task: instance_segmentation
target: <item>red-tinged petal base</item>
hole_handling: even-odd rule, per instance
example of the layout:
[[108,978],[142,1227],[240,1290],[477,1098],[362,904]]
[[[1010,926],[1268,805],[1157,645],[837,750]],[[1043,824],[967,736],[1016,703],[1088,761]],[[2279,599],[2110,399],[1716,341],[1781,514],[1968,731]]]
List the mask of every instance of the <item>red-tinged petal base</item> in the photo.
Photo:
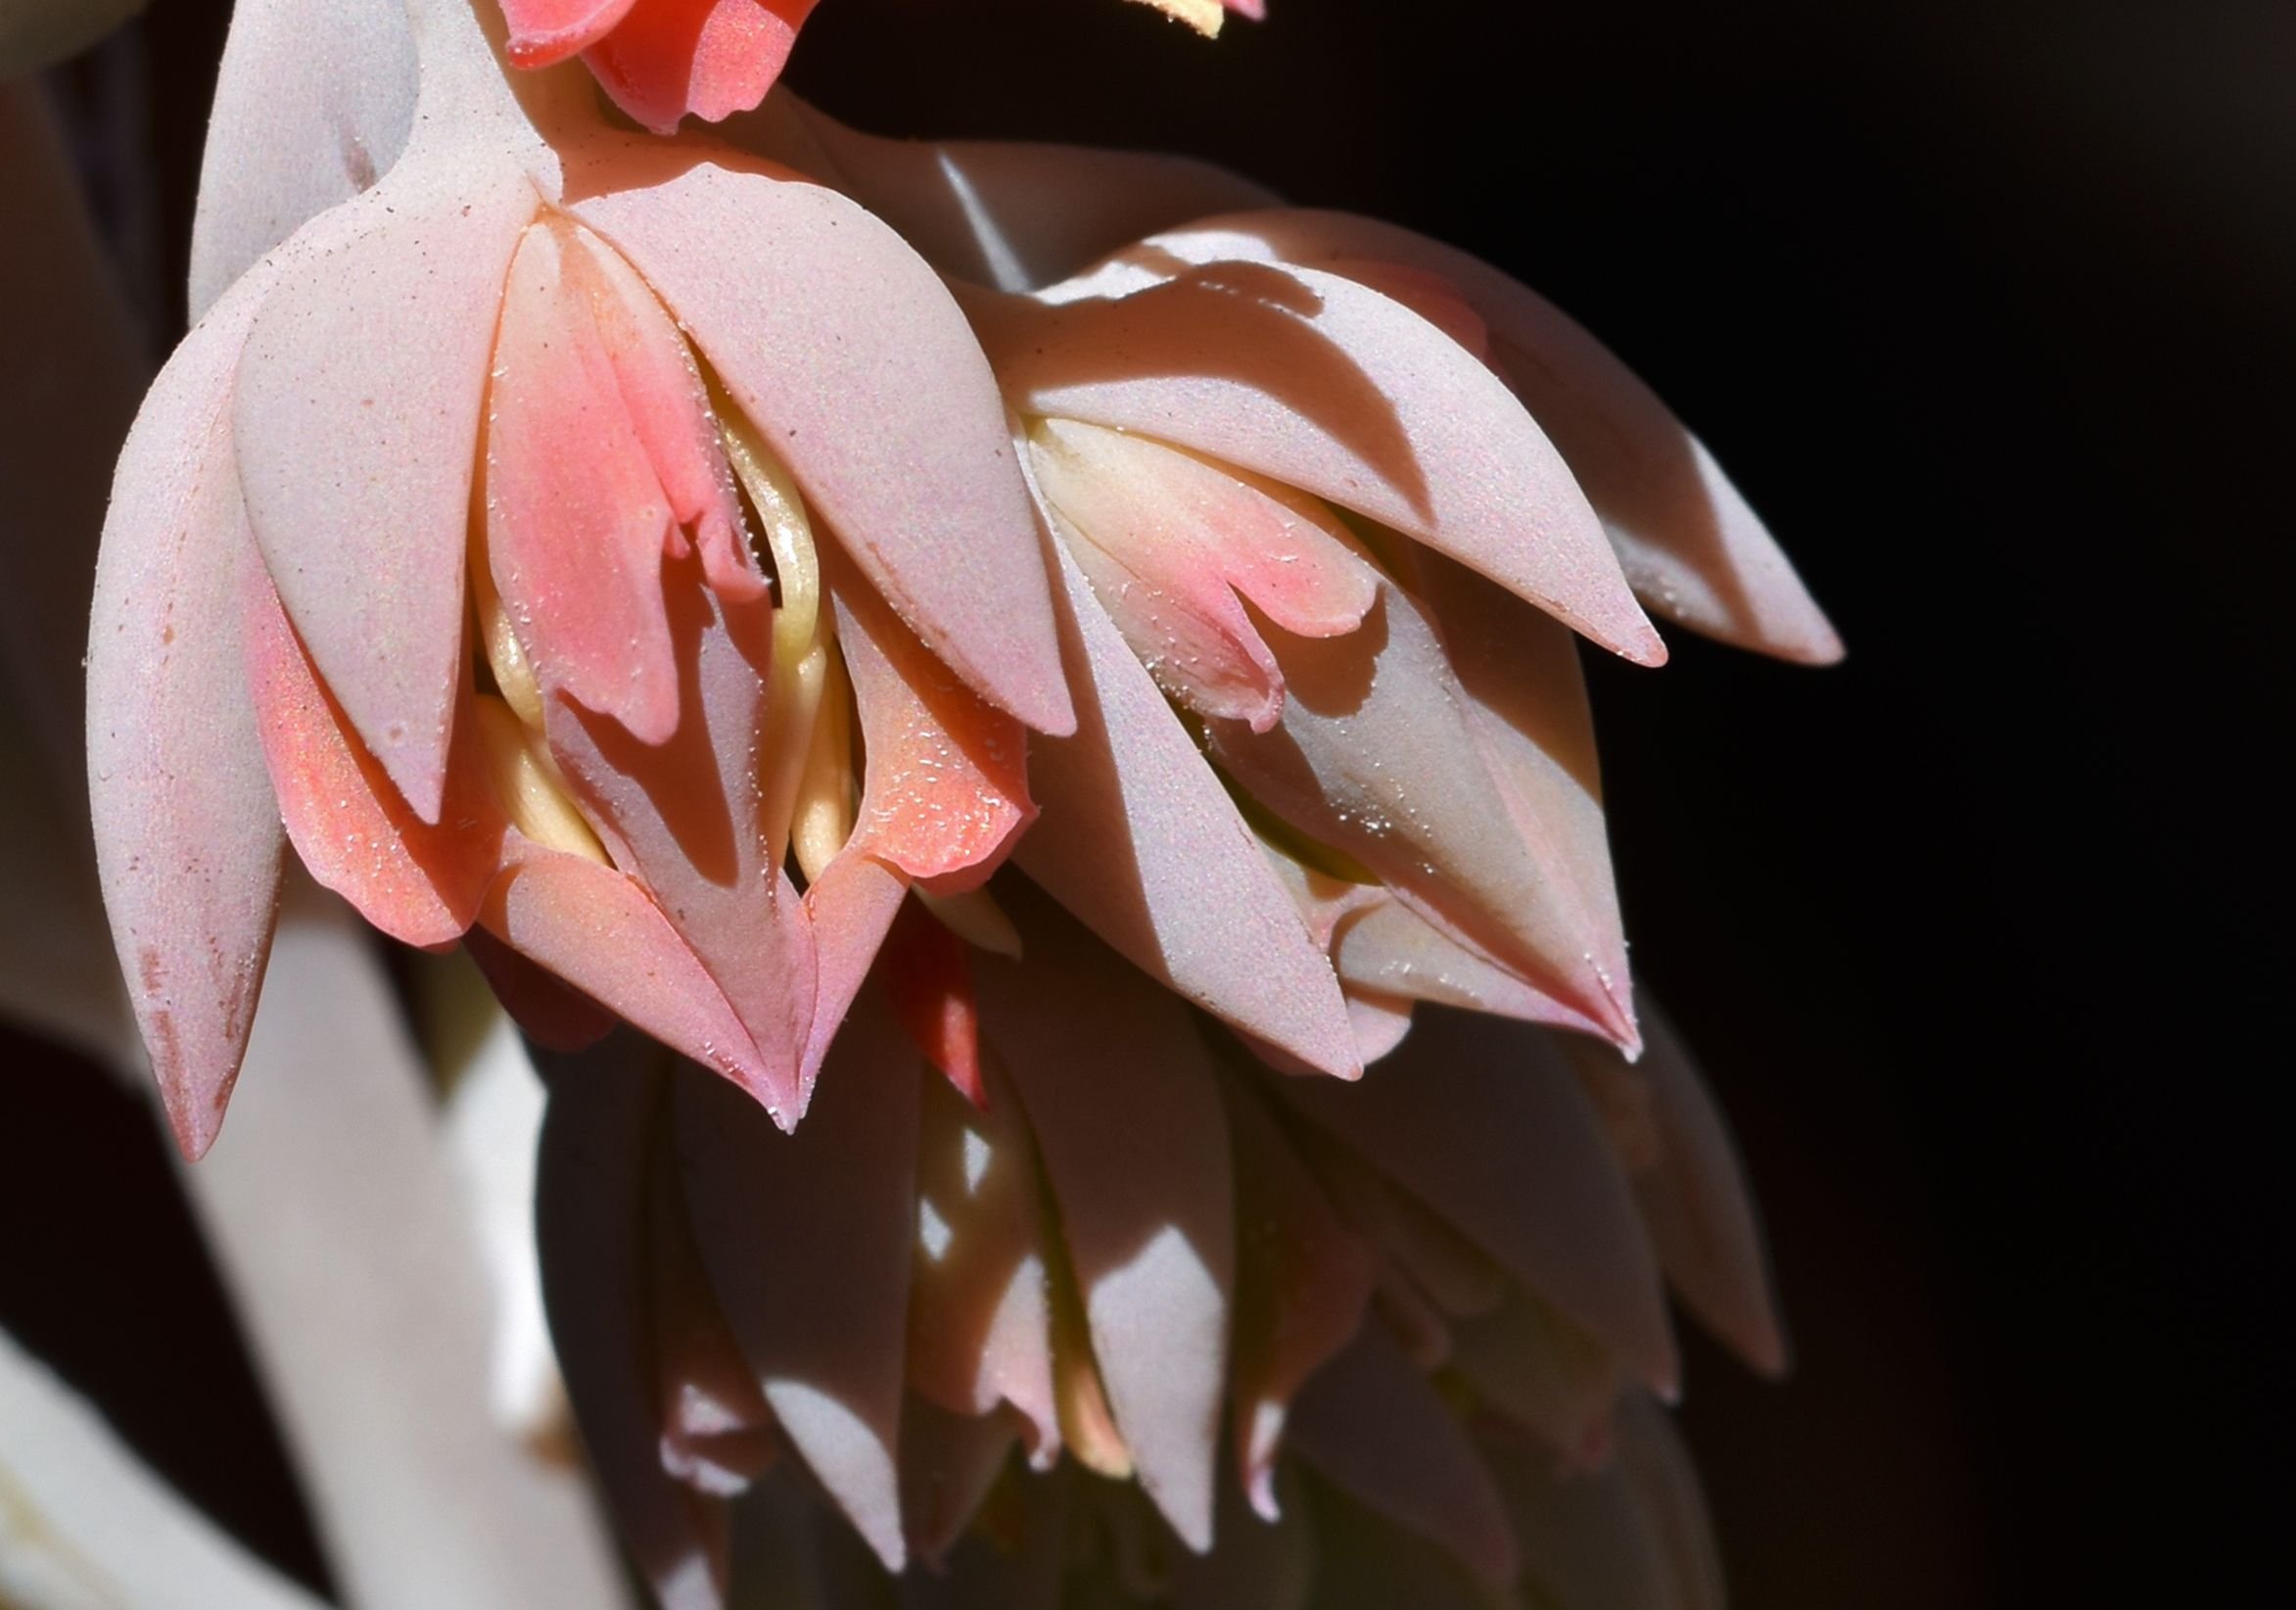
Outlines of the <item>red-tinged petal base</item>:
[[671,133],[687,113],[714,121],[756,108],[775,81],[816,0],[639,0],[622,24],[585,52],[586,61],[615,102],[637,122],[658,133]]
[[932,1064],[975,1106],[986,1106],[979,1053],[979,1021],[964,943],[913,901],[902,906],[881,952],[884,973],[895,1013],[904,1029]]
[[439,822],[424,823],[354,734],[340,707],[321,684],[265,573],[251,555],[243,579],[242,643],[267,764],[290,840],[316,880],[348,899],[371,923],[406,943],[429,947],[452,942],[470,926],[502,860],[506,819],[477,778],[468,723],[459,721]]

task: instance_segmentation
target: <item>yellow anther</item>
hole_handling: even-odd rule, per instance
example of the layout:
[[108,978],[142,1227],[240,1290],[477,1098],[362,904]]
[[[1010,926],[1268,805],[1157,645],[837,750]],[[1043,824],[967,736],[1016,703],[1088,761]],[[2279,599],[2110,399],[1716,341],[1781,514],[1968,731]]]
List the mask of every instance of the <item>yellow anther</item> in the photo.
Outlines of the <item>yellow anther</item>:
[[801,869],[809,880],[817,878],[852,835],[858,803],[853,760],[852,698],[840,656],[831,651],[824,658],[822,685],[795,801],[791,829],[793,846]]
[[490,669],[504,701],[520,722],[539,732],[544,723],[540,685],[488,570],[483,542],[473,543],[473,561],[469,568],[473,601],[481,642]]
[[602,845],[566,791],[539,734],[525,725],[506,700],[482,693],[474,699],[475,721],[488,780],[504,811],[522,833],[539,845],[584,857],[599,864],[611,864]]
[[914,891],[922,907],[954,934],[978,948],[1018,961],[1022,955],[1022,944],[1015,925],[985,887],[951,895],[934,895],[917,886]]

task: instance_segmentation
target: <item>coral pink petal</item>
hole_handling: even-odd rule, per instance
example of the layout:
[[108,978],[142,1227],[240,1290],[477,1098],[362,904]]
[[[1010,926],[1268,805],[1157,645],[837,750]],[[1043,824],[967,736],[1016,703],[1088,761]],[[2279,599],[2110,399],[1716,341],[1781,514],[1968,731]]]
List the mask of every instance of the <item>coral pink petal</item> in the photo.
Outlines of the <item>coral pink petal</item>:
[[896,234],[848,200],[820,186],[699,163],[664,175],[664,153],[644,149],[582,183],[616,185],[575,203],[576,212],[622,251],[674,310],[765,442],[784,460],[810,506],[923,644],[984,697],[1041,732],[1072,729],[1044,558],[996,384],[961,315],[932,272]]
[[546,703],[545,726],[552,751],[617,865],[640,879],[732,1004],[762,1061],[764,1100],[781,1123],[794,1123],[802,1106],[800,1067],[813,1015],[816,968],[812,935],[796,892],[765,843],[758,767],[770,657],[770,606],[764,601],[733,604],[704,588],[700,558],[691,555],[664,566],[673,645],[681,680],[679,728],[666,743],[646,745],[609,718],[586,712],[552,689]]
[[1274,206],[1275,195],[1249,180],[1196,160],[1157,154],[1088,149],[1064,144],[977,141],[929,142],[878,137],[843,125],[785,92],[772,99],[752,122],[726,131],[759,153],[832,182],[893,227],[936,266],[961,279],[1008,291],[1028,290],[1062,279],[1127,243],[1203,215]]
[[1211,723],[1212,751],[1241,785],[1291,826],[1353,856],[1420,913],[1604,1026],[1615,1039],[1633,1042],[1625,980],[1604,966],[1619,941],[1578,893],[1576,864],[1559,858],[1538,823],[1520,820],[1489,766],[1444,650],[1417,603],[1399,588],[1383,584],[1381,609],[1355,634],[1328,640],[1272,635],[1289,690],[1278,731],[1262,736],[1236,723]]
[[549,66],[590,47],[618,25],[633,10],[633,0],[499,0],[509,30],[507,49],[512,66],[532,70]]
[[538,674],[590,710],[615,718],[645,743],[663,743],[679,726],[679,678],[663,596],[662,566],[678,518],[617,378],[617,359],[595,314],[580,263],[584,248],[566,231],[544,224],[527,229],[513,261],[503,302],[488,410],[487,550],[492,576]]
[[1201,1551],[1210,1540],[1235,1259],[1233,1190],[1226,1122],[1208,1052],[1185,1006],[1098,943],[1041,896],[1018,885],[1006,896],[1030,957],[1026,967],[982,953],[975,974],[988,1039],[1016,1087],[1042,1150],[1108,1402],[1146,1492],[1188,1546]]
[[793,1136],[778,1135],[756,1109],[717,1080],[679,1075],[673,1104],[695,1238],[731,1328],[784,1434],[889,1571],[900,1571],[906,1554],[897,1475],[911,1251],[916,1235],[917,1109],[924,1073],[918,1056],[884,1011],[864,1013],[840,1035],[808,1120]]
[[1302,1461],[1383,1515],[1444,1546],[1487,1584],[1512,1584],[1519,1568],[1516,1542],[1503,1502],[1478,1452],[1436,1389],[1380,1329],[1371,1326],[1309,1382],[1293,1408],[1288,1444]]
[[539,1143],[536,1228],[543,1294],[569,1400],[622,1544],[669,1610],[719,1610],[723,1573],[704,1500],[665,1473],[657,1454],[662,1429],[644,1316],[649,1300],[644,1239],[649,1169],[664,1088],[654,1048],[626,1041],[601,1059],[556,1070]]
[[958,1092],[976,1105],[986,1102],[980,1057],[977,1008],[972,994],[965,943],[917,906],[906,906],[897,917],[883,952],[884,978],[895,1016],[910,1038]]
[[910,888],[910,879],[896,869],[867,853],[841,852],[803,894],[803,912],[815,945],[817,982],[809,1034],[799,1071],[797,1115],[801,1116],[839,1028],[867,977],[886,935]]
[[103,895],[123,974],[178,1147],[196,1159],[212,1143],[244,1054],[273,929],[285,843],[243,666],[238,593],[241,559],[251,548],[234,471],[228,388],[243,339],[269,278],[258,270],[188,335],[149,392],[119,458],[97,568],[88,651],[88,784]]
[[1374,1288],[1375,1264],[1370,1247],[1350,1231],[1254,1094],[1233,1082],[1224,1088],[1235,1152],[1239,1224],[1250,1227],[1239,1239],[1238,1292],[1232,1383],[1239,1476],[1254,1509],[1265,1522],[1277,1516],[1275,1465],[1291,1401],[1313,1374],[1352,1340],[1363,1321]]
[[1110,945],[1182,997],[1316,1068],[1346,1078],[1361,1071],[1345,1006],[1329,961],[1195,742],[1101,607],[1086,580],[1064,552],[1059,555],[1077,730],[1074,737],[1036,741],[1029,780],[1045,815],[1015,848],[1017,864]]
[[1384,222],[1327,211],[1281,210],[1219,217],[1151,242],[1153,249],[1193,261],[1244,258],[1277,259],[1360,278],[1365,258],[1404,264],[1439,275],[1470,303],[1488,329],[1493,362],[1555,443],[1604,521],[1628,578],[1652,610],[1727,642],[1805,663],[1826,664],[1842,657],[1841,640],[1763,524],[1705,448],[1639,378],[1579,324],[1513,278],[1465,253]]
[[1658,1268],[1627,1186],[1584,1093],[1543,1031],[1497,1018],[1430,1007],[1420,1011],[1412,1035],[1357,1086],[1343,1089],[1324,1081],[1284,1081],[1278,1087],[1285,1096],[1425,1203],[1565,1315],[1618,1354],[1625,1364],[1661,1391],[1672,1391],[1677,1367]]
[[984,1104],[969,1103],[945,1084],[929,1083],[923,1097],[918,1182],[919,1238],[909,1315],[909,1380],[913,1393],[954,1414],[984,1415],[1008,1401],[1028,1423],[1031,1462],[1046,1468],[1061,1446],[1051,1350],[1046,1257],[1042,1247],[1037,1163],[1025,1117],[1008,1085],[993,1083]]
[[524,1035],[545,1051],[572,1053],[588,1049],[621,1025],[619,1017],[489,931],[482,923],[465,931],[462,942],[466,954],[483,974],[493,995]]
[[656,133],[671,134],[688,113],[713,122],[756,107],[773,85],[816,0],[646,0],[619,27],[587,49],[586,59],[607,92],[633,119]]
[[777,1097],[780,1087],[718,981],[638,883],[624,874],[580,857],[521,842],[513,864],[489,892],[481,917],[486,928],[524,956],[661,1042],[745,1087],[761,1102]]
[[501,862],[507,820],[482,782],[474,786],[477,757],[458,752],[449,770],[441,820],[434,826],[417,818],[343,720],[341,711],[321,686],[258,561],[251,551],[243,563],[242,631],[249,685],[257,707],[264,753],[288,834],[307,870],[322,885],[344,896],[373,924],[408,945],[435,946],[450,943],[470,926]]
[[207,128],[190,250],[190,308],[195,321],[245,272],[307,220],[360,193],[397,162],[412,128],[417,87],[416,55],[404,0],[239,0],[234,6]]
[[695,360],[658,302],[631,266],[587,230],[576,228],[569,265],[586,291],[630,417],[671,500],[672,518],[693,530],[712,587],[742,602],[766,594],[769,587],[746,538],[730,467],[708,394]]
[[438,820],[464,644],[464,558],[482,406],[504,279],[521,229],[538,205],[535,191],[518,170],[463,172],[449,163],[397,168],[383,183],[299,232],[278,255],[278,282],[258,312],[239,367],[234,403],[238,469],[251,523],[291,621],[354,730],[421,818]]
[[1027,782],[1027,732],[1017,721],[987,704],[920,644],[865,586],[841,585],[833,562],[830,571],[841,646],[852,683],[867,759],[864,791],[847,852],[871,854],[913,878],[933,879],[944,893],[985,881],[1037,812]]
[[1460,559],[1628,659],[1661,664],[1665,650],[1632,597],[1595,515],[1558,452],[1501,381],[1439,329],[1383,296],[1336,275],[1265,263],[1218,261],[1114,298],[1090,295],[1090,281],[1047,293],[1056,306],[977,295],[970,305],[999,376],[1020,410],[1117,427],[1187,447],[1350,508]]

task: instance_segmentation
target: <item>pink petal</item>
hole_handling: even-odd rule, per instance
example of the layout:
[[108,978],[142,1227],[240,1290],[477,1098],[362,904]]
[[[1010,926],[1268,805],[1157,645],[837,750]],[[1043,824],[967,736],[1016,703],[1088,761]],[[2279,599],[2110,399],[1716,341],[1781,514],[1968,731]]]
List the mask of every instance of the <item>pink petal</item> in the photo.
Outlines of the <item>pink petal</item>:
[[1353,1087],[1294,1079],[1278,1083],[1283,1095],[1450,1222],[1517,1278],[1619,1355],[1628,1367],[1663,1391],[1672,1391],[1677,1366],[1655,1257],[1641,1228],[1628,1188],[1579,1086],[1542,1031],[1501,1019],[1428,1007],[1402,1047]]
[[1043,554],[992,375],[949,295],[899,237],[847,200],[819,186],[698,163],[666,177],[650,149],[588,180],[610,186],[574,204],[576,212],[626,254],[677,315],[768,445],[784,459],[808,502],[908,627],[981,696],[1041,732],[1065,733],[1074,723],[1063,686]]
[[1377,598],[1377,574],[1328,510],[1269,483],[1248,484],[1236,474],[1184,452],[1126,435],[1054,419],[1037,422],[1028,436],[1036,481],[1063,540],[1135,652],[1171,695],[1208,717],[1245,720],[1258,732],[1273,724],[1282,699],[1281,674],[1244,602],[1289,632],[1321,637],[1352,632]]
[[1561,1042],[1603,1107],[1605,1089],[1620,1087],[1640,1094],[1656,1155],[1649,1167],[1633,1171],[1635,1195],[1665,1274],[1692,1311],[1758,1372],[1776,1377],[1787,1369],[1788,1350],[1757,1217],[1737,1151],[1721,1113],[1677,1032],[1644,1001],[1644,1020],[1648,1036],[1644,1058],[1630,1067],[1605,1047],[1572,1041]]
[[1513,278],[1467,254],[1382,221],[1330,212],[1283,209],[1219,217],[1148,243],[1148,249],[1186,260],[1281,260],[1377,283],[1395,263],[1413,266],[1449,280],[1487,324],[1495,365],[1554,441],[1603,519],[1628,577],[1645,604],[1692,629],[1735,644],[1808,663],[1828,664],[1842,657],[1842,643],[1769,533],[1705,448],[1648,387],[1581,326]]
[[239,366],[234,402],[237,459],[250,521],[291,621],[357,734],[423,820],[439,820],[455,692],[463,672],[463,569],[480,417],[504,276],[521,228],[537,208],[535,191],[517,170],[463,172],[443,162],[418,169],[402,165],[385,182],[306,227],[279,253],[277,285],[258,312]]
[[416,56],[404,0],[240,0],[233,9],[207,130],[190,249],[190,308],[199,319],[237,278],[312,217],[359,194],[398,160],[412,128],[417,80]]
[[1574,1468],[1596,1468],[1609,1451],[1613,1406],[1621,1385],[1617,1364],[1604,1349],[1534,1297],[1519,1289],[1494,1312],[1463,1319],[1454,1326],[1450,1365],[1473,1388],[1489,1409],[1510,1419],[1544,1442]]
[[1512,1584],[1518,1569],[1516,1543],[1497,1491],[1477,1452],[1437,1392],[1380,1329],[1369,1328],[1310,1381],[1294,1406],[1288,1444],[1305,1463],[1378,1511],[1446,1548],[1488,1584]]
[[816,966],[811,933],[796,892],[780,867],[771,862],[761,824],[760,756],[771,626],[768,602],[734,603],[705,590],[698,556],[666,564],[666,593],[674,652],[681,680],[679,729],[665,744],[645,745],[610,718],[588,714],[553,690],[544,720],[553,755],[619,867],[640,879],[738,1014],[761,1060],[766,1104],[781,1122],[794,1123],[803,1102],[799,1070],[813,1013]]
[[897,1474],[904,1375],[905,1316],[916,1224],[917,1102],[923,1074],[916,1054],[882,1011],[862,1014],[840,1036],[807,1123],[793,1136],[778,1135],[753,1106],[713,1078],[679,1077],[673,1102],[695,1236],[728,1321],[786,1437],[889,1570],[900,1571],[906,1555]]
[[582,858],[519,841],[514,862],[489,892],[480,918],[488,929],[527,957],[659,1041],[739,1084],[762,1103],[780,1088],[722,987],[641,885],[625,874]]
[[585,54],[599,82],[633,120],[659,134],[673,133],[687,112],[712,122],[756,107],[774,83],[816,0],[648,0]]
[[902,1428],[903,1507],[912,1550],[923,1561],[939,1562],[968,1529],[1004,1467],[1016,1436],[1011,1417],[1001,1413],[976,1417],[954,1413],[914,1396],[908,1401]]
[[624,1547],[669,1610],[714,1610],[722,1603],[725,1566],[707,1512],[720,1507],[670,1478],[656,1455],[661,1429],[646,1314],[649,1296],[643,1244],[654,1135],[665,1093],[659,1051],[626,1041],[623,1051],[556,1070],[541,1137],[537,1187],[537,1241],[554,1346],[582,1436]]
[[301,860],[320,884],[344,896],[372,923],[408,945],[448,945],[470,926],[502,860],[507,820],[482,782],[466,731],[449,773],[439,823],[419,820],[351,733],[297,639],[267,576],[251,550],[242,563],[242,631],[248,679],[279,812]]
[[726,131],[747,147],[833,184],[890,224],[935,266],[956,277],[1017,292],[1054,282],[1142,236],[1207,214],[1274,205],[1273,193],[1247,179],[1193,159],[1149,153],[1097,150],[1067,145],[984,141],[930,142],[884,138],[851,129],[786,92],[771,98],[755,119]]
[[1082,575],[1064,553],[1059,556],[1076,734],[1035,743],[1030,781],[1045,815],[1015,849],[1019,866],[1114,948],[1187,1000],[1317,1068],[1347,1078],[1360,1071],[1346,1011],[1329,963],[1308,932],[1251,832],[1178,719],[1101,608]]
[[1401,589],[1382,583],[1381,606],[1357,633],[1327,640],[1268,632],[1289,689],[1277,732],[1262,735],[1234,721],[1207,724],[1214,755],[1242,787],[1291,827],[1357,859],[1423,917],[1632,1043],[1626,980],[1611,969],[1623,941],[1577,888],[1584,865],[1555,844],[1545,824],[1519,812],[1491,769],[1442,644],[1419,607]]
[[1007,1085],[994,1084],[984,1106],[968,1104],[943,1082],[926,1081],[917,1181],[917,1238],[908,1323],[908,1373],[912,1392],[955,1415],[982,1416],[1007,1401],[1027,1419],[1032,1463],[1047,1467],[1058,1452],[1060,1443],[1051,1351],[1046,1259],[1041,1244],[1037,1163],[1025,1116]]
[[1007,904],[1028,947],[1025,966],[982,954],[975,973],[989,1041],[1010,1074],[1037,1136],[1085,1308],[1101,1382],[1145,1490],[1190,1548],[1210,1545],[1219,1413],[1224,1390],[1234,1258],[1231,1168],[1225,1122],[1207,1050],[1182,1003],[1150,984],[1040,897],[1020,890]]
[[499,0],[509,31],[506,51],[513,66],[531,70],[546,67],[581,52],[606,35],[633,10],[633,0]]
[[978,294],[967,303],[1001,381],[1019,409],[1125,429],[1192,449],[1350,508],[1468,563],[1613,650],[1649,665],[1663,662],[1664,649],[1632,598],[1593,513],[1560,456],[1504,385],[1440,330],[1386,298],[1336,275],[1261,263],[1224,262],[1195,268],[1128,295],[1046,304]]
[[187,337],[153,386],[121,453],[97,569],[88,654],[88,776],[99,870],[118,958],[178,1146],[195,1160],[211,1145],[244,1054],[274,923],[285,842],[242,665],[238,597],[240,564],[251,546],[234,473],[229,393],[233,368],[269,276],[258,273],[244,283]]
[[[1254,1095],[1232,1083],[1224,1087],[1236,1155],[1239,1270],[1232,1388],[1240,1479],[1260,1520],[1276,1519],[1275,1462],[1291,1402],[1308,1379],[1354,1337],[1364,1318],[1374,1285],[1371,1250],[1338,1218],[1323,1192]],[[1223,1550],[1235,1540],[1232,1533],[1222,1537]]]
[[1392,896],[1384,896],[1340,927],[1332,955],[1351,1000],[1364,993],[1441,1004],[1560,1027],[1599,1037],[1605,1032],[1599,1023],[1452,939]]

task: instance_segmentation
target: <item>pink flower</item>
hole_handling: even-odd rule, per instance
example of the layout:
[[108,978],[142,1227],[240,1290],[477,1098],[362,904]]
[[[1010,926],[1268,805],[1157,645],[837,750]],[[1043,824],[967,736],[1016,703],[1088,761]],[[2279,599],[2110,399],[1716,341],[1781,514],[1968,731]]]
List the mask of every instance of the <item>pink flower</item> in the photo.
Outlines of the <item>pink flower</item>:
[[445,946],[472,930],[507,1000],[546,1036],[595,1033],[598,1003],[731,1077],[794,1124],[838,1022],[912,883],[953,895],[985,877],[1033,812],[1022,776],[1025,729],[1070,726],[1041,558],[989,373],[955,307],[899,238],[840,197],[717,150],[615,136],[569,108],[514,101],[470,14],[444,0],[416,12],[424,96],[407,152],[375,187],[315,218],[245,275],[188,337],[154,389],[122,457],[101,563],[90,649],[90,760],[102,872],[119,954],[180,1141],[195,1156],[211,1141],[245,1041],[276,899],[282,829],[313,875],[400,940]]
[[543,69],[579,54],[613,100],[634,120],[657,133],[671,133],[688,113],[711,121],[756,107],[775,81],[816,0],[500,0],[509,28],[508,56],[514,67]]

